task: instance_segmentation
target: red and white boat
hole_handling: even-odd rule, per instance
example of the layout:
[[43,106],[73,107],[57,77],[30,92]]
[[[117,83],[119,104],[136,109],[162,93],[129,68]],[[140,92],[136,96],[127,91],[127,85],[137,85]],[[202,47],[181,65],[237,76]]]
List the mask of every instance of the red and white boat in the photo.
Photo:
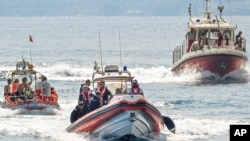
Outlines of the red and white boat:
[[237,26],[230,23],[222,17],[223,6],[218,6],[220,17],[214,16],[213,18],[213,12],[208,11],[208,6],[209,0],[205,0],[206,4],[206,11],[202,13],[204,13],[204,18],[193,18],[191,15],[191,5],[190,3],[189,11],[190,19],[187,26],[188,33],[193,29],[194,36],[194,40],[184,40],[182,44],[174,48],[173,53],[173,62],[172,71],[174,74],[178,74],[182,73],[186,69],[194,69],[199,72],[205,71],[209,71],[219,76],[219,77],[223,77],[233,71],[238,70],[244,69],[248,59],[246,52],[246,39],[242,38],[237,45],[236,43],[236,39],[235,35],[238,33],[235,33]]
[[101,137],[107,139],[112,138],[122,140],[129,140],[133,138],[146,136],[154,133],[159,133],[164,129],[164,122],[170,131],[175,132],[175,126],[173,122],[170,118],[166,116],[162,116],[161,114],[153,104],[148,101],[141,95],[135,95],[127,94],[127,89],[133,78],[128,70],[119,71],[118,66],[114,65],[109,65],[111,66],[106,66],[104,71],[97,70],[93,75],[92,83],[96,83],[101,81],[105,81],[105,84],[114,95],[113,99],[108,104],[97,109],[87,114],[73,123],[67,128],[67,132],[82,133],[90,133],[96,135],[101,135]]
[[[17,96],[14,91],[11,95],[5,95],[4,97],[5,101],[1,103],[1,107],[3,108],[15,110],[19,110],[20,113],[33,113],[34,110],[34,114],[56,114],[52,111],[55,109],[56,110],[60,110],[60,107],[58,103],[58,95],[56,91],[55,91],[53,87],[51,87],[51,95],[49,96],[42,95],[41,91],[42,90],[37,88],[37,84],[36,86],[35,83],[37,79],[37,71],[33,70],[33,66],[27,69],[24,67],[21,69],[17,68],[16,70],[10,72],[10,74],[9,78],[11,78],[14,82],[14,79],[19,79],[20,82],[23,77],[32,78],[34,84],[30,86],[36,89],[32,90],[31,88],[30,93],[19,96]],[[11,86],[14,85],[13,82]]]

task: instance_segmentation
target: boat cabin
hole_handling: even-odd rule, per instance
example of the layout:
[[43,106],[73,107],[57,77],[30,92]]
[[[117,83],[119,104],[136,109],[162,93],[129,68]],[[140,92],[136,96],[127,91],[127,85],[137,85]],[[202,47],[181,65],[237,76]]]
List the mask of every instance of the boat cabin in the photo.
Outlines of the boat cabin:
[[126,66],[123,67],[123,70],[119,70],[119,67],[116,65],[106,65],[103,71],[97,70],[97,71],[93,73],[92,78],[93,88],[97,87],[97,86],[100,81],[104,81],[105,83],[105,84],[112,93],[113,94],[125,94],[127,93],[127,89],[129,85],[131,85],[133,78],[134,78],[129,71],[128,71]]

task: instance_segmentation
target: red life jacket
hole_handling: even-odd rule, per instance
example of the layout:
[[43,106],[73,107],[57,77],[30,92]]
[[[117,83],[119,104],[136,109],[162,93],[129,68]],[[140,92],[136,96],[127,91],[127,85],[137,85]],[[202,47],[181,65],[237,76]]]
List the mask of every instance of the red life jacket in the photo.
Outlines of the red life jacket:
[[102,92],[101,93],[101,96],[103,96],[106,91],[106,90],[105,86],[102,91],[101,91],[99,87],[98,86],[98,91]]
[[138,87],[132,87],[131,90],[131,94],[138,94],[136,95],[140,94],[141,94],[141,93],[139,85]]

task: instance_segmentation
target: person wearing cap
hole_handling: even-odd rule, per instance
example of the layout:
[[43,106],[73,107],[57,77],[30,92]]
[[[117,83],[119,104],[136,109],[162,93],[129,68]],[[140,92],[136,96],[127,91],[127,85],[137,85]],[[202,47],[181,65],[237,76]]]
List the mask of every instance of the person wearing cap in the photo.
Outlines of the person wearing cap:
[[89,101],[89,93],[90,89],[89,86],[85,85],[84,84],[82,92],[79,94],[78,103],[82,101],[84,101],[86,106],[88,105]]
[[190,28],[192,29],[188,32],[187,32],[186,36],[185,36],[188,41],[188,45],[187,52],[189,52],[192,44],[193,44],[193,43],[195,39],[195,33],[194,28]]
[[91,83],[92,82],[88,79],[84,82],[86,83],[82,83],[80,87],[79,93],[81,94],[84,87],[84,86],[88,86],[89,87]]
[[134,94],[137,95],[135,94],[140,95],[145,95],[143,93],[143,89],[139,87],[138,81],[137,80],[133,80],[132,83],[132,85],[130,89],[128,90],[128,94]]
[[79,102],[79,103],[71,113],[70,118],[70,122],[72,123],[76,121],[80,118],[88,113],[88,109],[86,107],[84,102],[83,101]]
[[100,91],[101,92],[100,96],[101,95],[103,100],[102,103],[103,105],[107,105],[109,102],[113,97],[113,95],[110,90],[106,87],[105,86],[105,82],[104,81],[100,81],[99,84],[99,88],[98,86],[97,91]]

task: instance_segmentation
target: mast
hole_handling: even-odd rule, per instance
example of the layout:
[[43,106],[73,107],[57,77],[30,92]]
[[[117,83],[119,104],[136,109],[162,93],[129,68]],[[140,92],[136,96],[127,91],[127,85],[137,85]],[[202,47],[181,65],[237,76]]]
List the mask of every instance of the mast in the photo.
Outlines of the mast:
[[101,43],[100,30],[99,32],[99,39],[100,51],[100,55],[101,63],[102,73],[103,71],[103,65],[102,60],[102,56]]
[[121,64],[120,68],[121,66],[121,72],[122,70],[122,63],[121,50],[121,45],[120,32],[120,28],[119,30],[119,41],[120,53],[120,66]]
[[190,18],[190,22],[191,20],[191,4],[190,2],[188,9],[189,14]]

